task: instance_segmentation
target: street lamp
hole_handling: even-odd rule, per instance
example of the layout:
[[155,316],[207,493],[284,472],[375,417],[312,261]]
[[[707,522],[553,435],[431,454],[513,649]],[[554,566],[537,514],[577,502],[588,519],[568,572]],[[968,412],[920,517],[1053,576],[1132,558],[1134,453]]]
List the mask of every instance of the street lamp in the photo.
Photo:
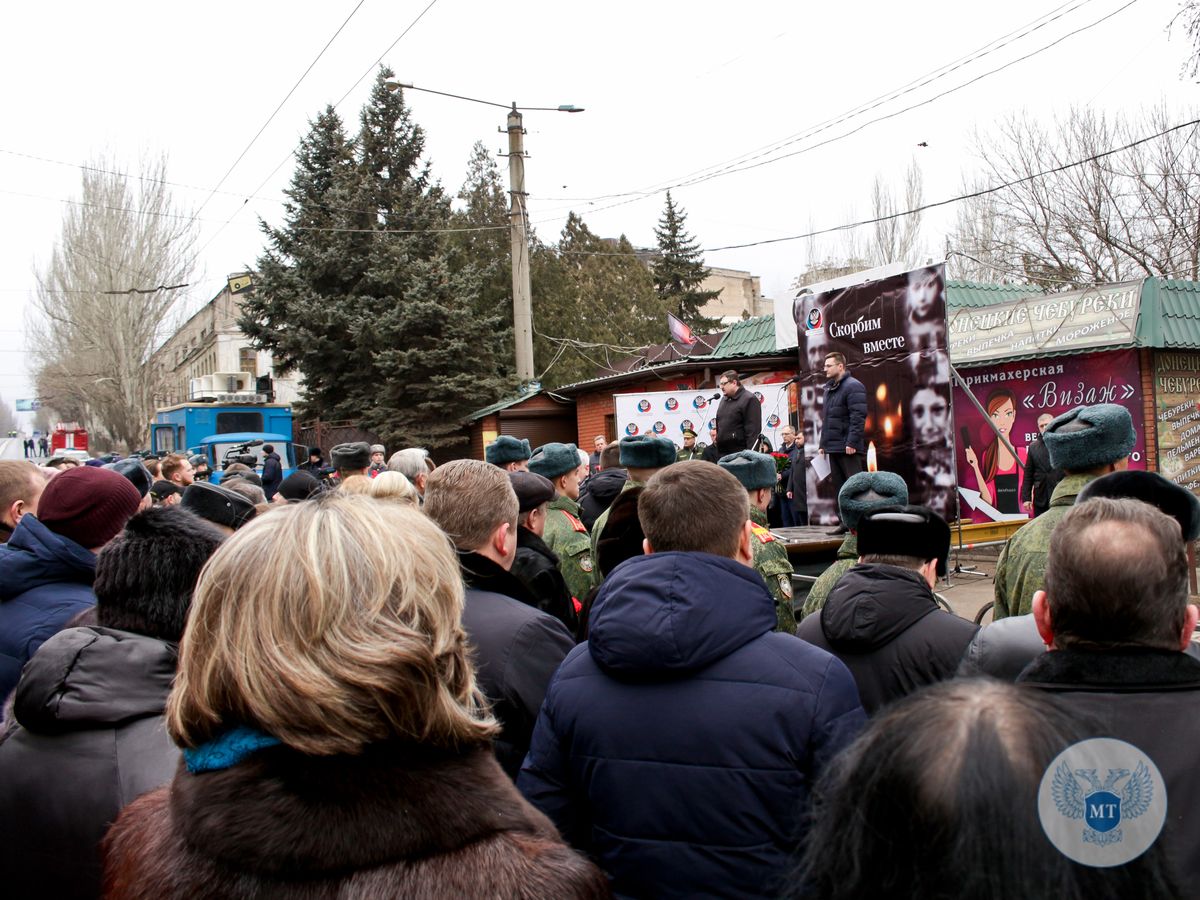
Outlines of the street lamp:
[[526,201],[523,139],[524,133],[522,111],[583,112],[584,108],[568,104],[551,107],[530,106],[518,107],[515,101],[510,105],[420,87],[388,79],[384,84],[391,92],[402,89],[415,90],[501,108],[508,110],[506,126],[509,148],[511,264],[512,268],[515,360],[518,377],[524,386],[534,380],[533,341],[529,247],[527,236],[528,217]]

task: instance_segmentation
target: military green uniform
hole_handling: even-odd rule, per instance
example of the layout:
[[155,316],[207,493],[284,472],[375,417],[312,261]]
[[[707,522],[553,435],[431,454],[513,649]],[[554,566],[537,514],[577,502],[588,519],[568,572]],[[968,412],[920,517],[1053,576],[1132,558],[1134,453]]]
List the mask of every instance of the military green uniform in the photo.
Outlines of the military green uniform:
[[752,506],[750,510],[752,525],[752,536],[753,566],[763,578],[775,601],[777,617],[776,631],[794,634],[797,629],[792,599],[793,595],[791,577],[794,571],[787,554],[786,547],[770,533],[766,513]]
[[576,501],[563,494],[558,494],[547,506],[547,514],[543,540],[559,558],[559,566],[571,595],[581,601],[590,590],[594,556],[588,532],[579,517],[579,507]]
[[679,462],[702,459],[703,449],[695,446],[690,449],[681,448],[677,451],[676,458],[676,462]]
[[842,575],[858,562],[857,534],[847,534],[837,552],[835,562],[822,573],[811,587],[802,609],[801,620],[806,617],[821,610],[829,594]]
[[[590,586],[597,586],[603,581],[604,575],[598,563],[599,557],[598,549],[600,536],[609,516],[610,507],[604,510],[597,518],[591,531],[591,559],[597,563],[592,567]],[[623,484],[620,494],[635,487],[644,487],[643,483],[629,479]]]
[[1019,529],[1009,540],[999,557],[994,583],[994,599],[993,618],[997,620],[1009,616],[1030,614],[1033,594],[1044,588],[1046,565],[1052,531],[1074,504],[1078,493],[1096,476],[1086,475],[1067,475],[1055,488],[1047,511]]

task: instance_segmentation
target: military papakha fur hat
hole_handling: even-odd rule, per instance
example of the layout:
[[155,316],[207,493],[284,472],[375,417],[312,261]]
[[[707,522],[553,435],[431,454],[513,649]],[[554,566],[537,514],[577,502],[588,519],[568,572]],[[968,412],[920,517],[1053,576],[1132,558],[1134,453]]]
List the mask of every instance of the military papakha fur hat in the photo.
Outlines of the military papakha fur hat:
[[1080,406],[1055,418],[1047,427],[1042,438],[1049,453],[1052,465],[1068,472],[1081,472],[1117,462],[1129,456],[1136,442],[1136,438],[1131,415],[1124,407],[1114,404],[1099,404],[1090,406]]
[[537,448],[529,459],[529,470],[551,480],[580,467],[580,462],[577,447],[572,443],[562,443],[552,442]]
[[719,462],[720,467],[734,476],[748,491],[763,488],[774,488],[777,482],[775,459],[769,455],[749,450],[744,450],[722,457]]
[[860,472],[848,479],[842,487],[838,496],[840,518],[843,526],[850,530],[856,530],[860,519],[865,514],[882,507],[908,504],[909,497],[907,484],[899,475],[889,472]]
[[1076,499],[1076,506],[1094,498],[1135,499],[1153,506],[1179,523],[1184,541],[1190,542],[1200,537],[1200,499],[1191,491],[1155,473],[1146,471],[1117,471],[1091,481],[1081,490]]
[[675,462],[678,450],[670,439],[647,434],[624,437],[619,443],[621,467],[643,469],[655,469],[662,468]]
[[367,442],[361,442],[344,443],[334,446],[331,451],[331,458],[334,468],[345,470],[367,469],[371,463],[371,447]]
[[485,459],[488,463],[499,466],[512,462],[530,459],[532,454],[529,439],[520,439],[507,435],[501,435],[485,449]]

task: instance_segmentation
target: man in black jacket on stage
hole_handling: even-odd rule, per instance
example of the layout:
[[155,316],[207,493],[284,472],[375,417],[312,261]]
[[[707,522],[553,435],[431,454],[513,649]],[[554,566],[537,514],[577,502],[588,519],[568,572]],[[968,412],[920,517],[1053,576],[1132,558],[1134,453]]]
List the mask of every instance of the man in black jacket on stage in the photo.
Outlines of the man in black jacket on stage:
[[[825,386],[824,407],[824,423],[821,434],[818,453],[827,457],[830,465],[832,483],[835,496],[840,493],[841,488],[850,477],[865,470],[865,422],[867,411],[866,387],[847,372],[843,353],[833,352],[825,356],[824,371],[829,380]],[[843,522],[830,534],[843,534],[848,531]]]
[[761,403],[753,393],[741,385],[738,374],[732,369],[720,375],[719,386],[723,395],[716,413],[718,458],[747,449],[754,449],[761,431]]

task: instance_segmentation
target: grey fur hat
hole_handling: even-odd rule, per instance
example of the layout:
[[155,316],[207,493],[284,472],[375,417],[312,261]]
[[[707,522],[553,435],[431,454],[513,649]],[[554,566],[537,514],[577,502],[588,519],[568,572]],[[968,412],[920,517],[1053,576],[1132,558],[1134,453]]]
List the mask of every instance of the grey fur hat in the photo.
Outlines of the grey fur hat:
[[1131,415],[1125,408],[1116,404],[1099,404],[1090,406],[1079,406],[1057,417],[1047,426],[1042,438],[1049,453],[1052,465],[1068,472],[1080,472],[1116,462],[1129,456],[1136,442],[1136,436]]
[[647,434],[623,437],[619,442],[621,466],[626,468],[653,469],[662,468],[675,462],[678,450],[670,439]]
[[580,463],[577,447],[572,443],[562,443],[552,442],[537,448],[529,459],[529,470],[548,479],[553,479],[578,468]]
[[906,505],[909,499],[907,484],[900,475],[889,472],[860,472],[848,479],[842,487],[838,496],[840,517],[843,527],[856,531],[861,517],[870,511],[887,506]]
[[493,465],[502,466],[508,463],[531,459],[532,453],[529,439],[518,439],[509,435],[501,435],[485,449],[485,460]]
[[334,468],[345,470],[367,469],[371,463],[371,448],[369,444],[361,442],[344,443],[334,446],[331,451],[332,464]]
[[720,467],[734,476],[748,491],[763,488],[774,488],[777,482],[775,460],[769,455],[749,450],[744,450],[722,457],[719,462]]

